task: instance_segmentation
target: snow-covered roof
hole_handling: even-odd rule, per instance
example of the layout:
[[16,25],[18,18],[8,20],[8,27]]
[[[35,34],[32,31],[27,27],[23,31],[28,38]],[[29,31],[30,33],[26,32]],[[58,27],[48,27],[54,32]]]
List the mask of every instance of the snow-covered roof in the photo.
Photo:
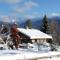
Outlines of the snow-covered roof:
[[40,39],[44,38],[45,39],[49,38],[52,39],[52,36],[49,35],[44,33],[37,29],[27,29],[21,28],[17,28],[20,32],[30,37],[30,39]]

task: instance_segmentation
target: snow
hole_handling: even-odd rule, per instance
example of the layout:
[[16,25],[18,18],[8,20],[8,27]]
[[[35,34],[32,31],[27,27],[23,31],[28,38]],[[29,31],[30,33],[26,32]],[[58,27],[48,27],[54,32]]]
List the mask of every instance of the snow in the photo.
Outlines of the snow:
[[52,39],[52,36],[48,35],[44,33],[39,30],[35,29],[27,29],[21,28],[17,28],[21,33],[25,34],[31,38],[29,39],[35,39],[40,38],[38,39],[44,38],[48,38]]
[[[31,52],[31,51],[28,51],[26,50],[24,51],[21,48],[20,50],[0,50],[0,60],[22,60],[23,59],[23,60],[26,60],[27,59],[28,60],[28,59],[35,59],[35,58],[44,58],[44,57],[49,57],[49,58],[47,58],[47,59],[45,58],[46,60],[48,59],[49,60],[49,58],[53,60],[54,59],[55,60],[57,58],[56,56],[58,55],[60,55],[60,52],[47,52],[47,53],[41,53],[41,52],[39,53],[39,52]],[[53,59],[51,58],[50,57],[55,56],[55,57],[53,57]],[[60,59],[59,57],[58,57]],[[56,57],[56,58],[55,57]],[[42,60],[42,59],[41,60]]]
[[[31,47],[24,49],[26,48],[22,49],[24,48],[20,48],[17,50],[10,50],[12,49],[8,50],[10,49],[0,50],[0,60],[27,60],[31,59],[40,58],[48,57],[51,58],[49,57],[53,56],[57,55],[55,56],[60,55],[60,52],[50,52],[49,49],[49,44],[48,43],[44,43],[44,45],[40,45],[41,49],[40,47],[40,51],[38,51],[38,45],[35,44],[37,43],[30,45],[31,46],[34,48],[29,48]],[[24,43],[23,46],[25,45]],[[4,46],[6,46],[5,44]],[[54,57],[53,59],[55,59]],[[46,47],[45,48],[45,46],[46,46]],[[47,59],[46,58],[46,60],[47,60]]]
[[[40,45],[40,50],[38,50],[38,45],[35,43],[34,44],[31,44],[31,45],[29,44],[29,46],[33,46],[28,48],[20,48],[17,51],[15,48],[13,51],[12,49],[5,49],[5,50],[0,50],[0,60],[29,60],[30,59],[32,60],[32,59],[38,59],[39,60],[41,58],[41,60],[56,60],[59,59],[60,60],[60,51],[54,51],[52,52],[52,51],[50,51],[50,47],[49,47],[50,45],[48,43],[44,43],[43,45]],[[25,44],[21,45],[24,46]],[[33,48],[32,48],[33,47]]]

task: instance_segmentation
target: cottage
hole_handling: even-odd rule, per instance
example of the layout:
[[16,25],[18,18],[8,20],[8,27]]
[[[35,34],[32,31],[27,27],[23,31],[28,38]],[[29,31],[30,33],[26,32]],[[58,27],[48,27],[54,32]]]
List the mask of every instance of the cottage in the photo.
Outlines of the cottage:
[[21,40],[21,43],[26,42],[24,43],[35,42],[41,43],[46,42],[47,39],[52,39],[52,36],[49,35],[44,33],[37,29],[28,29],[20,28],[16,28],[18,29]]

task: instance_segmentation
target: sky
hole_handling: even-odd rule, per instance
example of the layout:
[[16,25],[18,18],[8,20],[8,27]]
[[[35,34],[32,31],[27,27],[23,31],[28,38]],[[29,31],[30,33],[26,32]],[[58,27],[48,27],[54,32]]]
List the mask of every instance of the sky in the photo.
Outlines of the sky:
[[28,18],[42,17],[43,16],[46,14],[48,16],[60,16],[60,0],[0,0],[0,19],[2,19],[4,21],[8,21],[9,23],[9,18],[14,18],[14,19],[18,17],[27,19]]

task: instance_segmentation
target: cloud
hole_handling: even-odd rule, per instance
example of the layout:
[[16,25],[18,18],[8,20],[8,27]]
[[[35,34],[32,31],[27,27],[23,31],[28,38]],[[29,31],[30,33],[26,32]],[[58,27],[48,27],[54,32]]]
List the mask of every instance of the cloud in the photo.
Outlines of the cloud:
[[3,22],[10,22],[10,20],[8,16],[4,16],[3,18]]
[[39,6],[37,3],[33,2],[25,2],[23,6],[15,8],[15,12],[22,13],[26,12],[26,11],[34,8]]
[[0,15],[0,19],[4,22],[10,22],[10,20],[9,16]]
[[14,4],[24,1],[22,0],[0,0],[0,2],[2,2],[10,4]]
[[32,13],[31,15],[27,14],[29,15],[24,15],[23,18],[28,19],[33,19],[37,17],[38,17],[39,19],[40,15],[39,13],[34,13],[36,12]]
[[56,13],[53,13],[50,15],[55,16],[60,16],[60,14]]
[[5,0],[5,2],[10,3],[17,3],[21,1],[22,0]]
[[33,15],[25,15],[24,18],[27,19],[32,19],[36,17]]
[[47,14],[48,17],[51,17],[60,16],[60,13],[50,13],[52,14]]
[[32,2],[26,2],[25,5],[27,8],[37,7],[40,6],[36,3],[31,1]]

